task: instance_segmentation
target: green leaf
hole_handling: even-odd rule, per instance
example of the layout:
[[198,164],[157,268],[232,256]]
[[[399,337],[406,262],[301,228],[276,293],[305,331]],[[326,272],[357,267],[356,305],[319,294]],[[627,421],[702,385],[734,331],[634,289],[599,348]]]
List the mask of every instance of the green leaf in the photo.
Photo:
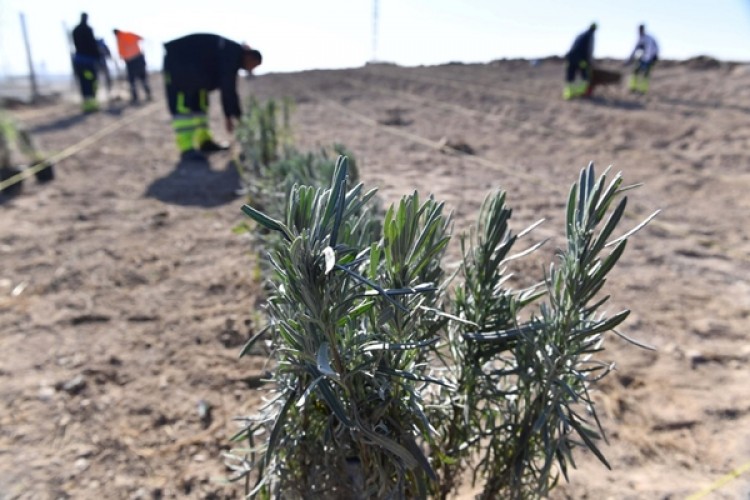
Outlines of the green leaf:
[[378,292],[380,296],[384,297],[386,300],[404,312],[408,312],[407,308],[393,299],[388,295],[384,289],[374,282],[354,272],[343,266],[337,264],[334,266],[338,269],[343,271],[357,280],[369,286]]
[[345,410],[341,402],[335,394],[330,385],[328,380],[321,380],[318,385],[318,390],[326,403],[331,410],[342,423],[349,428],[353,428],[354,425],[347,415]]
[[616,245],[621,241],[625,240],[634,234],[639,231],[653,220],[662,210],[656,210],[639,224],[625,234],[610,242],[606,245],[609,246]]
[[340,375],[332,368],[330,364],[329,353],[329,345],[327,342],[323,342],[318,350],[317,357],[317,367],[320,372],[324,375],[332,378],[338,380]]
[[273,231],[281,232],[284,237],[287,241],[291,241],[292,239],[287,228],[280,222],[270,217],[248,205],[243,205],[241,209],[248,216],[263,226]]
[[599,449],[592,439],[592,437],[599,437],[596,433],[584,427],[584,425],[579,422],[577,418],[571,418],[569,421],[570,425],[573,427],[584,442],[589,450],[609,469],[612,470],[611,466]]
[[602,248],[606,245],[607,241],[621,219],[627,203],[627,197],[624,197],[610,216],[605,226],[601,231],[597,239],[597,241],[590,251],[592,256],[597,255]]
[[625,249],[627,243],[627,239],[623,239],[602,262],[601,266],[590,279],[594,282],[601,282],[604,278],[611,270],[622,255]]
[[608,331],[613,329],[627,318],[630,313],[630,310],[623,310],[615,315],[584,330],[587,335],[593,335],[599,333]]
[[240,358],[248,354],[257,341],[269,330],[271,325],[268,325],[248,340],[243,347],[239,355]]
[[372,431],[360,425],[359,431],[369,440],[373,443],[384,448],[400,459],[409,470],[419,465],[418,460],[404,447],[392,439]]
[[329,205],[327,210],[325,224],[333,211],[334,220],[330,238],[330,245],[335,246],[337,242],[337,238],[344,208],[344,204],[346,192],[346,182],[348,171],[348,162],[346,156],[339,156],[335,169],[335,175],[329,200]]
[[464,334],[464,336],[467,340],[471,340],[479,342],[506,342],[517,339],[522,336],[534,333],[537,328],[533,325],[526,325],[521,327],[495,332],[469,333]]
[[454,386],[446,381],[428,376],[416,374],[408,371],[389,368],[380,368],[376,372],[389,376],[394,376],[410,380],[431,383],[437,384],[449,388],[454,388]]
[[616,329],[611,330],[617,335],[626,341],[632,344],[647,350],[655,351],[656,349],[654,346],[640,342],[624,334]]
[[575,220],[575,204],[577,197],[577,186],[575,183],[571,188],[569,194],[566,212],[566,232],[568,240],[572,240],[574,236]]
[[425,456],[422,450],[417,444],[412,436],[407,434],[408,435],[402,435],[402,441],[405,447],[412,455],[425,472],[431,481],[438,482],[438,479],[428,460]]
[[296,405],[299,408],[303,408],[309,396],[315,389],[320,382],[324,379],[322,375],[313,380],[308,386],[305,390],[302,395],[297,402]]
[[363,300],[357,305],[353,307],[347,309],[346,314],[340,318],[337,324],[338,327],[343,327],[349,322],[355,319],[365,313],[373,309],[376,301],[370,300]]
[[287,398],[278,415],[268,440],[268,446],[265,455],[265,463],[271,463],[272,459],[280,438],[284,426],[286,422],[286,417],[289,410],[293,405],[295,400],[294,396],[296,391],[290,390],[285,393],[286,398]]
[[455,465],[459,463],[459,459],[449,456],[443,453],[438,449],[434,450],[433,451],[441,462],[447,465]]
[[366,352],[368,351],[383,350],[393,351],[423,348],[438,342],[439,338],[434,338],[419,342],[401,343],[379,342],[374,342],[363,345],[361,349]]

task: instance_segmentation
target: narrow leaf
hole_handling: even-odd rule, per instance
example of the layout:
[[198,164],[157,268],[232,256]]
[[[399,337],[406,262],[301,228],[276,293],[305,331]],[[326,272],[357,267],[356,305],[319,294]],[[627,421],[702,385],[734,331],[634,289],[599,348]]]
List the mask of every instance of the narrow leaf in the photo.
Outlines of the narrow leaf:
[[606,246],[610,246],[618,244],[619,242],[628,238],[640,230],[652,221],[662,210],[657,210],[654,212],[643,221],[625,234],[607,244]]
[[247,341],[243,347],[239,355],[240,358],[248,354],[257,341],[269,330],[271,325],[269,324],[256,334]]
[[419,342],[403,343],[377,342],[366,344],[360,348],[364,351],[385,350],[391,351],[414,349],[425,347],[434,344],[439,341],[438,337]]
[[287,241],[291,241],[292,239],[287,228],[280,222],[270,217],[248,205],[243,205],[241,209],[248,216],[263,226],[271,230],[281,232],[284,237]]
[[294,403],[295,399],[294,397],[295,391],[287,391],[286,395],[287,398],[275,421],[273,429],[268,440],[268,446],[265,455],[265,461],[267,464],[271,462],[275,450],[281,436],[282,430],[285,424],[287,413]]
[[385,436],[369,430],[364,427],[360,427],[359,430],[365,437],[373,443],[378,445],[384,448],[401,459],[404,464],[409,470],[419,465],[417,459],[405,448],[394,440]]
[[347,415],[345,410],[341,402],[335,394],[330,385],[328,380],[321,380],[318,385],[318,389],[321,395],[329,407],[340,421],[349,428],[353,428],[353,424]]
[[317,357],[317,367],[321,374],[332,378],[338,380],[340,375],[332,368],[330,364],[329,353],[329,345],[327,342],[323,342],[320,346],[318,350]]

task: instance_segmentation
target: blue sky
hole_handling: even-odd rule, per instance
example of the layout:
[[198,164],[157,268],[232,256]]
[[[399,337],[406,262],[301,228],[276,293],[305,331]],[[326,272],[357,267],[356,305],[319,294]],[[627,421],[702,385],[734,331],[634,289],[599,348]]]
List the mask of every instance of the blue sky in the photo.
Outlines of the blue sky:
[[435,64],[451,61],[485,62],[504,57],[533,58],[565,53],[576,34],[595,21],[599,24],[595,56],[626,58],[635,44],[637,24],[643,22],[660,43],[663,58],[681,59],[704,54],[726,60],[750,61],[750,0],[579,0],[572,2],[553,0],[378,0],[377,42],[373,44],[373,0],[182,0],[178,1],[142,0],[111,2],[100,0],[0,0],[0,76],[28,72],[18,12],[24,12],[37,71],[52,73],[68,72],[68,49],[64,26],[72,30],[82,11],[88,12],[95,32],[113,46],[112,28],[134,31],[146,37],[146,56],[151,69],[161,68],[162,42],[193,32],[214,32],[238,41],[244,41],[263,52],[265,61],[257,73],[324,68],[357,67],[374,58],[404,65]]

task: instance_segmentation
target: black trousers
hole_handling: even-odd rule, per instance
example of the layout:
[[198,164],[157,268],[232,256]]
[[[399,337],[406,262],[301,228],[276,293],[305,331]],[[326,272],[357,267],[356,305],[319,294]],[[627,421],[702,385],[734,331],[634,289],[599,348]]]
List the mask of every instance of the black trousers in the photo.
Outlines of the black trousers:
[[79,83],[81,93],[84,99],[90,99],[95,98],[96,94],[97,76],[99,69],[98,60],[94,58],[90,58],[83,56],[74,56],[73,61],[74,70]]
[[163,75],[168,108],[172,116],[195,114],[206,114],[208,110],[208,93],[207,89],[197,88],[193,85],[186,84],[173,78],[173,63],[168,54],[164,57],[163,68]]
[[151,99],[151,91],[148,80],[148,76],[146,68],[146,63],[144,55],[142,54],[126,61],[126,68],[128,80],[130,87],[132,100],[138,100],[138,93],[136,83],[139,80],[146,94],[147,98]]
[[581,77],[586,81],[590,81],[590,68],[587,62],[583,59],[574,58],[576,59],[568,59],[568,62],[566,70],[566,82],[573,82],[575,79],[577,73],[580,73]]
[[[174,68],[168,52],[164,60],[163,72],[168,109],[172,117],[172,126],[175,132],[178,149],[183,152],[196,148],[212,140],[208,125],[208,90],[200,88],[189,81],[183,81],[178,78],[173,78]],[[176,74],[180,74],[180,67]]]

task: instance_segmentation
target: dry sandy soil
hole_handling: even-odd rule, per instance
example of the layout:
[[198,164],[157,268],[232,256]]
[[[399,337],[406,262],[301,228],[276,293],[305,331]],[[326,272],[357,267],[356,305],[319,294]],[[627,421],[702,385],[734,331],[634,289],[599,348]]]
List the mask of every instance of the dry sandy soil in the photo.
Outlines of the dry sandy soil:
[[[494,187],[508,189],[517,231],[543,216],[548,221],[533,234],[551,240],[522,271],[536,277],[561,241],[565,195],[581,168],[593,160],[600,172],[610,164],[630,182],[644,185],[630,194],[628,225],[661,208],[658,219],[633,239],[607,289],[613,295],[612,312],[626,306],[634,311],[622,331],[656,348],[648,352],[611,337],[605,357],[617,361],[617,371],[600,386],[598,406],[610,443],[603,448],[614,469],[609,472],[590,455],[580,454],[571,481],[554,492],[555,498],[678,499],[697,493],[708,498],[750,498],[750,473],[720,485],[719,479],[750,461],[750,348],[748,329],[750,322],[750,127],[750,66],[696,60],[657,66],[650,96],[631,96],[622,87],[604,87],[592,101],[564,102],[560,99],[563,68],[559,60],[406,68],[383,64],[348,70],[265,75],[242,83],[243,90],[262,99],[290,96],[297,102],[293,123],[297,143],[303,150],[341,142],[356,154],[364,181],[390,202],[415,189],[445,200],[456,216],[456,233],[467,229],[485,195]],[[223,482],[227,475],[221,456],[235,427],[232,417],[251,413],[260,399],[255,389],[265,366],[261,354],[238,360],[239,348],[262,320],[255,248],[231,229],[243,219],[229,152],[212,156],[210,170],[180,167],[161,91],[156,102],[136,109],[115,101],[99,114],[81,117],[74,101],[16,109],[13,114],[31,129],[47,151],[62,153],[54,183],[39,185],[29,178],[20,197],[1,200],[0,230],[0,499],[123,498],[241,498],[241,487]],[[213,122],[221,139],[219,105],[214,99]],[[211,405],[210,418],[199,414],[201,404]],[[460,153],[445,145],[464,146],[471,154]]]

